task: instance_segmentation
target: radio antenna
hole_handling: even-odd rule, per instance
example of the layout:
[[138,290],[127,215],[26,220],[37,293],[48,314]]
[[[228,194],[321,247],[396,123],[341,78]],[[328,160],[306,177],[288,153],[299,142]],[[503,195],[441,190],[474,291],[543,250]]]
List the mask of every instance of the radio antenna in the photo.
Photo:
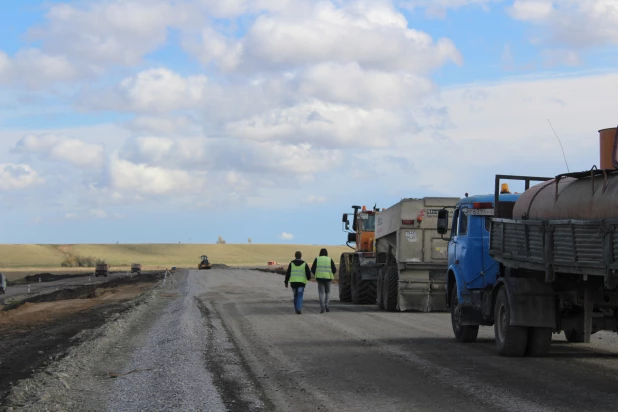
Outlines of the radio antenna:
[[562,144],[559,137],[553,127],[549,119],[547,119],[548,122],[558,141],[560,145],[564,159],[567,169],[568,172],[570,173],[570,172],[566,157]]

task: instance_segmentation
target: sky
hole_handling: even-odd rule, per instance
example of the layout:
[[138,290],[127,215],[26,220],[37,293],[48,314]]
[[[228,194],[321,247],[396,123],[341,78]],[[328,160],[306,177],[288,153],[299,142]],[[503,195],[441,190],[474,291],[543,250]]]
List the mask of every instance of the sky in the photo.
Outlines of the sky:
[[340,217],[354,205],[389,207],[403,198],[492,193],[495,174],[553,176],[568,171],[583,171],[599,164],[598,130],[617,125],[618,0],[135,0],[63,1],[19,0],[0,5],[0,243],[215,243],[219,237],[234,243],[345,244]]

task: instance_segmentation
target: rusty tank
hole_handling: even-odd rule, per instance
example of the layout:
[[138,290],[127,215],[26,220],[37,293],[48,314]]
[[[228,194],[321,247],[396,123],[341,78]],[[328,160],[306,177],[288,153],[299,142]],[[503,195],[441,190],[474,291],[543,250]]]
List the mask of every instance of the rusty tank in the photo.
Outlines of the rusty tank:
[[513,207],[513,219],[536,220],[559,220],[563,219],[588,220],[618,219],[618,158],[617,154],[618,144],[617,128],[599,130],[600,142],[600,170],[595,167],[589,171],[559,175],[554,179],[535,185],[521,195]]

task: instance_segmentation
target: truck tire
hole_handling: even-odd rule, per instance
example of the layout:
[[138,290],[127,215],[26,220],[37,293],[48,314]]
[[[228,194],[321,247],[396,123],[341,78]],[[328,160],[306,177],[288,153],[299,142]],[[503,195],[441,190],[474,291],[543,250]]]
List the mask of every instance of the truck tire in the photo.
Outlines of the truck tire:
[[565,330],[564,333],[566,338],[568,342],[573,343],[583,343],[584,341],[584,332],[576,329],[573,329],[569,330]]
[[549,351],[552,339],[552,328],[544,328],[532,327],[528,329],[528,336],[527,351],[526,353],[528,356],[537,357],[545,356]]
[[528,342],[528,328],[519,326],[510,326],[510,309],[508,300],[508,296],[504,287],[499,290],[494,308],[494,329],[497,349],[500,355],[512,357],[521,357],[525,355]]
[[376,294],[376,302],[379,310],[384,310],[384,298],[383,293],[385,277],[384,268],[381,268],[378,272],[378,276]]
[[394,312],[397,311],[398,287],[399,277],[398,268],[395,266],[389,266],[385,272],[385,276],[383,290],[384,294],[383,296],[385,309],[390,312]]
[[351,286],[349,280],[349,275],[346,266],[345,257],[342,255],[341,257],[339,271],[339,298],[340,302],[351,302]]
[[475,342],[477,339],[479,329],[479,325],[461,325],[461,308],[459,304],[458,299],[456,288],[452,291],[451,304],[451,314],[452,326],[455,337],[458,341],[466,343]]
[[352,289],[351,287],[352,302],[356,304],[376,304],[376,281],[372,280],[363,280],[361,275],[360,258],[356,255],[354,255],[351,277],[352,279]]

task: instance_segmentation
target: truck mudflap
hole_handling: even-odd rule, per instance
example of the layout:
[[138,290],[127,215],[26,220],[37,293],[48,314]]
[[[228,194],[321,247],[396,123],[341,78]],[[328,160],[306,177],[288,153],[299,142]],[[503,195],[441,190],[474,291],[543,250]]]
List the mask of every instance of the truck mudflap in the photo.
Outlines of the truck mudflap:
[[441,265],[437,268],[436,265],[429,265],[399,264],[399,280],[398,305],[400,311],[441,312],[447,311],[446,303],[444,298],[446,289],[446,265]]
[[538,279],[530,278],[526,278],[504,277],[501,282],[506,288],[509,301],[510,311],[510,324],[514,326],[519,326],[545,328],[555,328],[556,324],[555,301],[553,287],[552,283],[546,283]]

